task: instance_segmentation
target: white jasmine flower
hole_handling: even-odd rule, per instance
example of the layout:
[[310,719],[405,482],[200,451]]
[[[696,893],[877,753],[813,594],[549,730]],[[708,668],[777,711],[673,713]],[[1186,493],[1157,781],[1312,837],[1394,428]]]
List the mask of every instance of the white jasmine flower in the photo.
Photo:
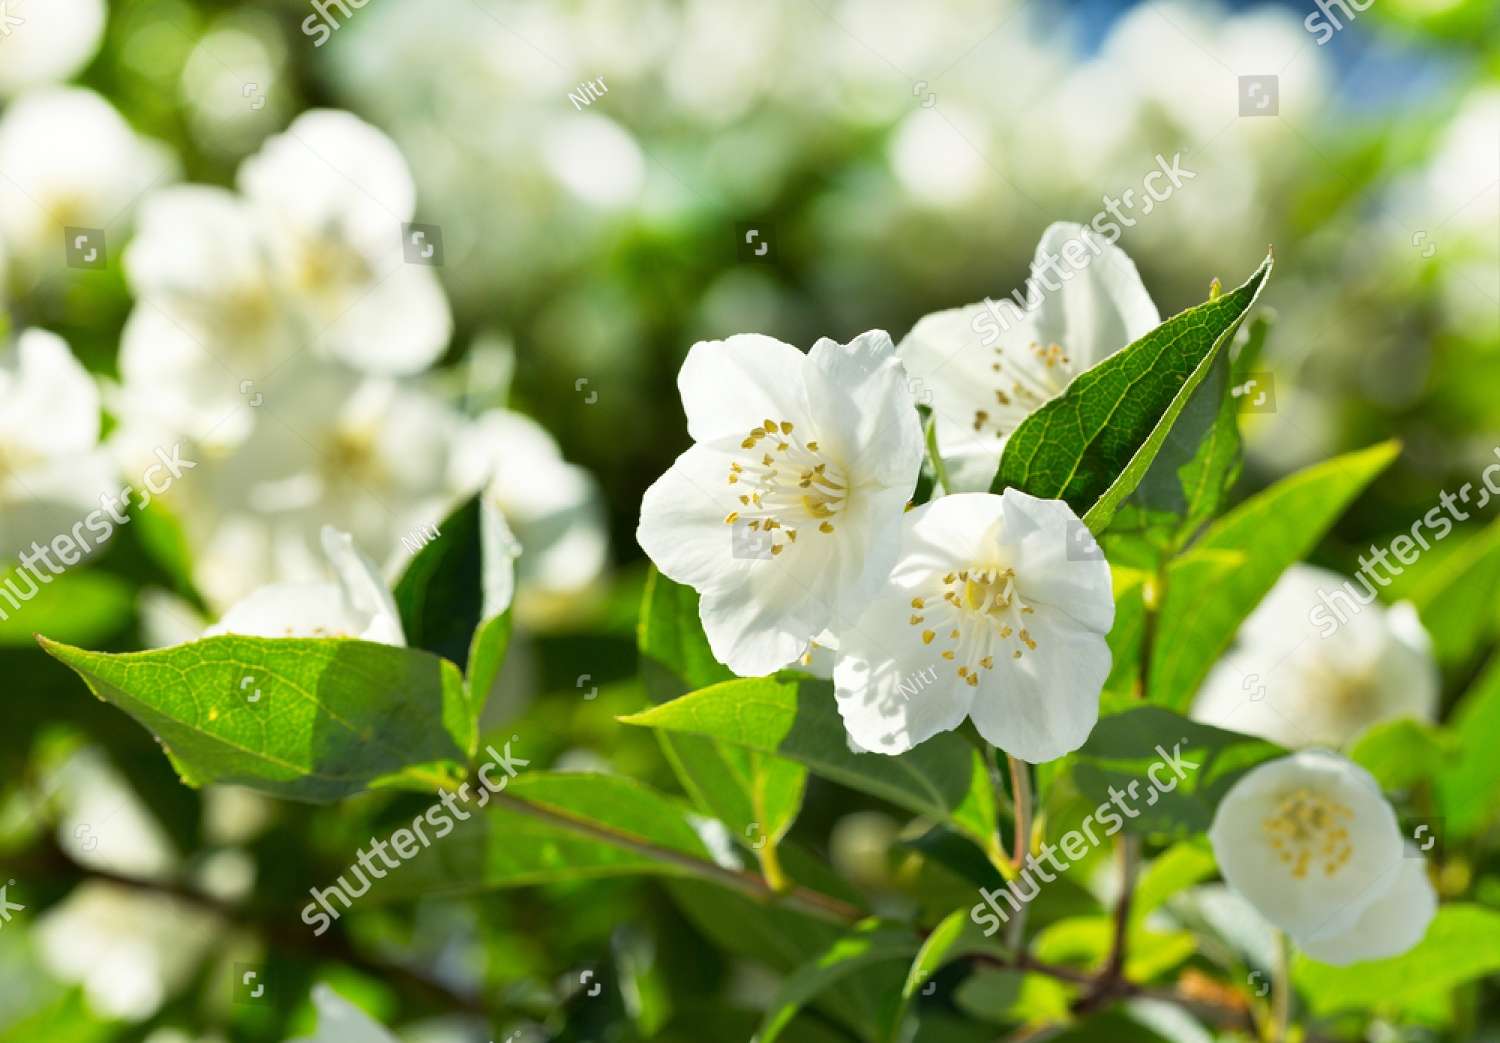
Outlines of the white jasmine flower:
[[403,224],[413,219],[416,189],[405,161],[394,144],[378,130],[345,111],[317,110],[302,114],[281,134],[271,138],[239,168],[238,185],[265,224],[268,245],[288,291],[300,300],[322,351],[359,369],[396,374],[418,372],[432,363],[446,347],[453,325],[447,301],[431,267],[405,260]]
[[1015,295],[929,314],[920,320],[897,347],[918,400],[930,405],[936,418],[938,443],[955,488],[969,491],[988,489],[1007,436],[1032,412],[1061,393],[1072,379],[1159,325],[1161,319],[1128,255],[1101,236],[1076,224],[1060,222],[1049,225],[1038,245],[1028,282]]
[[114,466],[98,448],[100,425],[100,398],[96,385],[62,339],[47,331],[35,329],[24,331],[11,347],[0,349],[0,558],[13,557],[34,541],[46,542],[59,533],[68,533],[99,505],[101,495],[117,492]]
[[833,673],[839,709],[853,742],[872,752],[899,754],[938,733],[957,728],[968,716],[990,744],[1028,762],[1047,762],[1079,747],[1092,731],[1111,658],[1105,638],[1113,623],[1114,608],[1109,565],[1100,557],[1070,561],[1067,551],[1074,527],[1082,524],[1065,502],[1039,499],[1009,488],[1001,495],[966,493],[943,497],[906,514],[900,559],[855,624],[838,632],[839,659]]
[[19,262],[23,260],[34,269],[61,268],[64,262],[64,229],[72,227],[105,231],[105,256],[113,245],[109,236],[147,187],[171,174],[174,164],[164,147],[139,137],[105,100],[91,91],[71,88],[50,88],[26,94],[10,105],[0,119],[0,168],[7,175],[0,179],[0,229]]
[[645,493],[636,539],[665,576],[699,590],[701,619],[715,656],[740,675],[762,675],[791,663],[806,651],[810,639],[839,618],[853,616],[884,582],[896,557],[903,508],[914,489],[923,451],[921,432],[903,371],[885,331],[870,331],[844,346],[822,338],[806,356],[786,343],[756,334],[694,344],[677,379],[694,445]]
[[[1385,607],[1374,601],[1377,588],[1367,580],[1351,580],[1328,570],[1300,564],[1290,567],[1241,627],[1235,646],[1215,665],[1197,696],[1192,717],[1234,731],[1259,736],[1288,747],[1322,746],[1343,747],[1371,725],[1403,716],[1432,721],[1437,711],[1440,681],[1429,638],[1409,602]],[[1330,605],[1347,619],[1340,625],[1330,611]]]
[[315,583],[281,583],[264,586],[232,607],[219,622],[203,632],[205,637],[227,634],[269,637],[350,637],[404,647],[404,634],[393,596],[372,562],[359,551],[350,535],[325,526],[322,533],[323,550],[335,574],[335,580]]
[[1224,879],[1274,925],[1287,932],[1312,958],[1335,964],[1382,958],[1406,951],[1420,940],[1435,912],[1436,901],[1419,856],[1405,845],[1395,815],[1373,778],[1359,766],[1329,751],[1308,750],[1259,765],[1237,781],[1220,803],[1208,835]]
[[223,924],[197,906],[166,895],[142,892],[110,882],[84,882],[37,919],[34,933],[40,962],[58,979],[80,984],[93,1010],[103,1016],[137,1022],[149,1019],[172,993],[186,985],[215,940],[223,937]]
[[399,1043],[394,1036],[358,1008],[341,997],[327,985],[319,984],[312,989],[312,999],[319,1015],[316,1035],[287,1041],[289,1043]]
[[519,612],[535,620],[548,617],[553,610],[592,586],[607,565],[608,543],[603,506],[594,478],[583,468],[567,462],[553,437],[535,421],[516,412],[496,408],[468,423],[458,437],[453,456],[454,486],[466,492],[482,489],[484,503],[497,510],[514,534],[511,540],[525,550],[516,562]]
[[15,94],[22,90],[67,79],[84,66],[96,51],[103,35],[106,13],[104,0],[41,0],[22,4],[11,0],[5,13],[20,20],[20,24],[6,23],[7,32],[0,32],[0,96]]
[[221,441],[231,442],[248,432],[250,415],[238,409],[248,400],[240,381],[266,373],[297,349],[302,328],[278,282],[279,276],[253,212],[245,202],[225,189],[193,185],[175,186],[149,195],[140,208],[137,232],[125,255],[125,267],[134,293],[141,301],[127,322],[122,335],[120,369],[127,386],[149,389],[153,410],[194,435],[214,432]]

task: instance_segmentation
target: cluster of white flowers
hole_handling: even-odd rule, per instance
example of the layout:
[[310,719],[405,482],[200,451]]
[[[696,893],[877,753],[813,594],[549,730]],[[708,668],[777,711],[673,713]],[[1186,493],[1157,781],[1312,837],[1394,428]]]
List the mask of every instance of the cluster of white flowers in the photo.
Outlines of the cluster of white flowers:
[[[25,294],[40,293],[73,268],[122,262],[136,303],[121,336],[118,382],[99,386],[55,335],[26,330],[0,351],[0,558],[68,529],[131,475],[140,475],[162,447],[182,446],[198,467],[155,500],[186,537],[195,583],[221,627],[249,632],[346,633],[400,643],[400,629],[371,603],[332,596],[325,549],[342,584],[365,552],[379,562],[375,580],[389,602],[388,583],[463,497],[482,491],[487,539],[504,605],[516,583],[517,610],[533,620],[550,618],[593,583],[608,562],[603,510],[594,482],[539,425],[504,408],[466,417],[457,400],[470,389],[431,370],[450,344],[453,323],[446,295],[420,247],[433,245],[407,228],[416,213],[416,184],[399,150],[380,130],[343,111],[306,112],[241,163],[235,189],[171,183],[178,166],[165,148],[136,134],[104,99],[85,89],[57,85],[89,61],[101,37],[107,11],[100,0],[73,0],[26,9],[23,29],[0,39],[0,242],[0,279]],[[177,625],[148,624],[149,631],[183,636],[200,628],[186,605],[155,595],[144,606],[178,617]],[[316,589],[328,595],[292,607],[284,592]],[[119,421],[101,443],[101,405]]]
[[[1026,415],[1062,391],[1071,377],[1154,325],[1155,312],[1129,259],[1114,245],[1091,240],[1097,258],[988,343],[979,345],[969,318],[980,305],[924,318],[897,350],[883,330],[864,334],[845,346],[824,338],[806,354],[766,336],[746,335],[694,345],[678,378],[693,444],[644,495],[637,540],[665,575],[700,591],[700,615],[713,652],[737,674],[761,675],[809,658],[814,644],[834,649],[837,702],[853,745],[895,755],[970,718],[985,738],[1011,755],[1034,762],[1054,759],[1082,745],[1097,719],[1099,694],[1111,662],[1104,636],[1114,622],[1110,568],[1099,554],[1074,560],[1068,549],[1082,523],[1065,502],[1040,500],[1015,490],[951,494],[908,512],[925,452],[916,399],[931,403],[940,434],[948,431],[973,487],[983,487],[995,470],[1004,438]],[[1077,224],[1049,227],[1042,245],[1085,235]]]

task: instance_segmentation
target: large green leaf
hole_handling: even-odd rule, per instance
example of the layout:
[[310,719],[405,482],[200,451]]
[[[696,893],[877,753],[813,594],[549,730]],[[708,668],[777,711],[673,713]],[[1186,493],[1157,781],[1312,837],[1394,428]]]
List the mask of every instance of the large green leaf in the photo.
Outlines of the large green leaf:
[[1425,779],[1432,778],[1439,774],[1458,752],[1456,737],[1432,724],[1411,718],[1400,718],[1377,723],[1363,731],[1348,752],[1349,758],[1370,772],[1385,791],[1405,790]]
[[952,911],[929,933],[912,961],[902,988],[900,1005],[891,1023],[891,1041],[898,1039],[908,1010],[917,994],[942,967],[967,955],[981,953],[1003,958],[1012,956],[998,940],[990,940],[972,918],[968,908]]
[[[684,788],[701,808],[723,821],[741,844],[760,851],[779,842],[793,823],[801,806],[807,768],[796,762],[769,753],[721,743],[698,735],[657,731],[659,739]],[[673,582],[653,569],[648,577],[638,628],[638,643],[646,689],[656,702],[664,702],[694,690],[732,679],[734,675],[715,660],[699,623],[697,594],[690,588]]]
[[510,613],[486,607],[484,584],[488,543],[489,566],[496,567],[495,555],[505,552],[497,543],[503,530],[491,513],[497,509],[474,496],[454,510],[437,528],[437,534],[420,547],[395,587],[394,593],[408,645],[426,650],[465,667],[476,715],[480,712],[504,658],[511,631]]
[[1432,635],[1434,655],[1442,665],[1458,667],[1467,663],[1495,633],[1500,614],[1500,521],[1495,521],[1446,559],[1412,591],[1411,597],[1427,630]]
[[1298,990],[1316,1015],[1323,1015],[1342,1010],[1400,1011],[1403,1005],[1456,987],[1464,983],[1500,973],[1500,912],[1476,905],[1452,904],[1440,907],[1423,940],[1403,955],[1383,960],[1359,962],[1342,968],[1319,963],[1299,954],[1292,975]]
[[1263,350],[1270,321],[1259,315],[1245,328],[1244,342],[1231,362],[1229,351],[1219,350],[1207,375],[1193,393],[1143,480],[1114,517],[1106,543],[1112,565],[1126,562],[1153,569],[1163,556],[1179,551],[1202,526],[1221,513],[1240,474],[1242,461],[1238,416],[1240,405],[1239,391]]
[[[881,963],[909,960],[918,947],[918,941],[909,928],[888,926],[868,920],[836,942],[816,959],[788,976],[768,1010],[754,1039],[756,1043],[773,1043],[803,1006],[820,993],[847,977]],[[888,995],[876,1020],[881,1024],[894,1015],[897,997]]]
[[796,760],[819,775],[923,814],[949,821],[995,857],[1000,857],[995,836],[996,811],[987,773],[978,751],[953,732],[940,735],[899,756],[851,752],[830,683],[795,675],[779,675],[771,678],[743,679],[717,684],[623,719],[626,723],[703,736]]
[[1261,290],[1273,264],[1269,256],[1242,287],[1179,314],[1074,379],[1065,391],[1028,417],[1008,439],[992,489],[1016,487],[1039,497],[1065,499],[1096,534],[1107,528],[1115,512],[1145,476],[1177,420]]
[[158,738],[187,784],[236,783],[284,798],[315,802],[338,800],[377,785],[396,784],[431,788],[468,762],[477,738],[463,682],[453,664],[422,651],[347,639],[257,638],[226,635],[160,650],[116,655],[94,653],[41,638],[43,648],[79,674],[95,695],[127,712]]
[[1140,706],[1126,712],[1102,717],[1085,744],[1065,761],[1073,781],[1081,793],[1100,810],[1095,817],[1097,836],[1122,829],[1139,834],[1164,834],[1186,837],[1207,831],[1219,802],[1228,790],[1249,768],[1284,751],[1266,741],[1205,725],[1156,706]]
[[[715,866],[684,805],[628,777],[594,774],[543,773],[524,770],[509,781],[499,797],[493,797],[481,786],[456,792],[447,804],[434,804],[421,827],[434,833],[433,842],[407,864],[377,883],[372,893],[383,900],[475,892],[582,878],[646,874],[694,876],[711,874]],[[450,836],[442,821],[453,823]]]
[[1176,709],[1185,708],[1242,623],[1288,566],[1304,557],[1353,500],[1398,454],[1399,444],[1386,442],[1315,465],[1276,483],[1215,522],[1189,550],[1173,560],[1167,570],[1146,692],[1148,701]]

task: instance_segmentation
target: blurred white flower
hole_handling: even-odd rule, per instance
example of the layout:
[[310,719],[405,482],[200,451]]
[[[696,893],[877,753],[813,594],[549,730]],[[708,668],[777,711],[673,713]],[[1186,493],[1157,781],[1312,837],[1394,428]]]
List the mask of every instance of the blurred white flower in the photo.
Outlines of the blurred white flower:
[[751,334],[693,345],[677,382],[694,443],[645,493],[636,539],[665,576],[699,590],[702,622],[715,656],[740,675],[763,675],[790,663],[805,652],[811,639],[837,619],[854,615],[883,583],[896,559],[903,507],[914,490],[923,450],[921,432],[904,373],[885,331],[870,331],[844,346],[821,338],[807,355],[773,338]]
[[1394,812],[1367,771],[1335,754],[1313,749],[1259,765],[1237,781],[1220,803],[1208,835],[1222,874],[1268,921],[1285,931],[1312,958],[1339,965],[1399,955],[1420,941],[1436,911],[1436,898],[1419,854],[1404,843]]
[[316,110],[303,113],[282,133],[271,138],[239,168],[238,185],[264,223],[266,243],[286,288],[304,308],[311,328],[308,335],[322,350],[360,370],[397,374],[418,372],[433,363],[446,347],[453,327],[448,304],[431,266],[407,260],[405,226],[415,213],[415,187],[403,156],[384,133],[344,111]]
[[605,207],[617,207],[633,202],[639,196],[645,176],[645,162],[635,138],[611,119],[594,113],[578,112],[567,116],[547,131],[542,143],[542,154],[552,175],[583,201]]
[[145,893],[111,883],[85,882],[76,887],[69,896],[36,919],[35,934],[40,961],[59,979],[81,985],[92,1008],[103,1016],[138,1022],[153,1016],[168,996],[187,983],[214,941],[222,936],[222,925],[213,917],[184,902],[166,895]]
[[1052,760],[1082,745],[1097,721],[1100,693],[1112,661],[1105,637],[1113,623],[1114,609],[1109,566],[1101,555],[1071,560],[1075,527],[1082,524],[1065,502],[1038,499],[1009,488],[1001,495],[967,493],[945,496],[906,514],[900,559],[852,627],[836,628],[839,656],[833,674],[839,710],[855,744],[869,751],[896,755],[971,718],[986,742],[1033,764]]
[[583,468],[566,461],[553,437],[533,420],[518,413],[500,409],[488,411],[465,426],[454,449],[453,484],[465,493],[483,489],[483,501],[498,511],[513,532],[509,552],[520,551],[516,565],[517,613],[535,622],[547,619],[552,609],[581,594],[597,580],[607,564],[608,542],[603,505],[594,478]]
[[[1372,725],[1399,717],[1434,720],[1441,686],[1429,639],[1409,602],[1385,608],[1374,598],[1379,586],[1301,563],[1289,568],[1240,628],[1235,645],[1218,661],[1197,696],[1191,715],[1196,719],[1237,732],[1259,736],[1293,749],[1309,746],[1342,747]],[[1331,602],[1348,620],[1340,625],[1328,611]],[[1325,625],[1316,625],[1310,616],[1327,615]],[[1362,606],[1361,585],[1371,601]]]
[[49,332],[34,328],[23,332],[10,347],[0,348],[0,559],[14,557],[34,541],[47,542],[60,533],[68,533],[100,504],[101,495],[117,493],[116,471],[107,455],[99,450],[100,397],[93,379],[73,356],[64,340]]
[[205,637],[229,634],[268,637],[349,637],[404,647],[405,637],[392,593],[371,561],[356,547],[350,535],[325,526],[322,532],[323,550],[335,576],[334,581],[273,584],[263,587],[231,607],[218,622],[203,632]]
[[0,96],[15,94],[22,90],[67,79],[82,68],[95,53],[102,37],[106,18],[105,0],[11,0],[4,13],[18,22],[8,20],[0,34]]
[[287,1043],[400,1043],[393,1035],[351,1003],[343,999],[327,985],[319,984],[312,989],[312,999],[318,1013],[318,1026],[315,1035],[287,1041]]
[[898,349],[918,399],[933,406],[939,446],[955,488],[970,491],[989,487],[1007,436],[1032,412],[1061,393],[1074,377],[1159,325],[1159,314],[1128,255],[1103,237],[1077,224],[1058,222],[1049,226],[1039,242],[1027,285],[1015,295],[1032,306],[1024,309],[1010,296],[926,315],[902,340]]
[[91,91],[73,88],[47,88],[20,96],[0,116],[0,182],[0,230],[18,262],[38,271],[61,267],[65,260],[64,229],[71,227],[104,232],[106,256],[116,231],[139,196],[150,186],[173,175],[175,162],[164,147],[137,135],[107,101]]
[[168,879],[180,860],[164,829],[123,776],[98,749],[84,746],[60,765],[53,778],[59,811],[56,838],[59,847],[74,861],[85,866],[143,879]]

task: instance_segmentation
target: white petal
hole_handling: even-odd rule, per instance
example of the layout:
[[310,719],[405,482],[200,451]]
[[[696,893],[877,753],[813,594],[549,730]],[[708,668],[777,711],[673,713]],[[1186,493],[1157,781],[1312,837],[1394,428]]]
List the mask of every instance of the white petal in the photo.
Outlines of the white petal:
[[[1248,899],[1268,920],[1297,937],[1313,937],[1347,930],[1384,891],[1386,874],[1402,857],[1402,842],[1395,815],[1368,772],[1343,758],[1323,750],[1308,750],[1259,765],[1237,781],[1220,803],[1208,835],[1225,880]],[[1332,808],[1323,819],[1328,825],[1312,839],[1319,844],[1334,842],[1331,829],[1345,830],[1334,848],[1332,871],[1322,857],[1311,860],[1303,876],[1296,875],[1296,863],[1272,845],[1282,836],[1271,828],[1287,805],[1300,797],[1325,803]]]
[[65,80],[81,68],[96,51],[103,34],[106,16],[104,0],[46,0],[46,2],[12,6],[9,15],[25,18],[22,26],[7,26],[7,32],[0,40],[0,94],[11,94],[45,83]]
[[357,622],[349,613],[342,591],[336,582],[317,583],[282,583],[263,586],[234,604],[219,621],[204,631],[205,638],[226,634],[265,637],[358,637]]
[[715,657],[740,676],[761,676],[791,665],[805,653],[811,637],[833,622],[833,608],[819,593],[818,577],[802,567],[799,558],[810,555],[796,546],[774,560],[754,562],[758,567],[733,571],[732,579],[700,592],[700,618]]
[[678,386],[686,414],[689,434],[700,443],[733,436],[742,439],[765,419],[805,421],[803,370],[806,357],[793,346],[760,334],[740,334],[721,341],[702,341],[693,345],[678,375]]
[[313,988],[312,997],[318,1012],[318,1026],[315,1036],[288,1041],[288,1043],[399,1043],[394,1036],[352,1004],[342,998],[328,986],[320,984]]
[[1011,487],[1002,494],[1005,542],[1015,548],[1014,565],[1018,592],[1028,604],[1046,605],[1067,614],[1081,625],[1104,635],[1113,625],[1114,607],[1110,567],[1086,527],[1065,501],[1039,499]]
[[1389,883],[1380,897],[1365,908],[1353,925],[1342,931],[1310,938],[1297,937],[1297,944],[1312,959],[1340,966],[1362,961],[1383,959],[1405,953],[1421,941],[1437,911],[1437,896],[1428,877],[1425,860],[1408,843],[1405,857],[1388,869]]
[[[1101,236],[1080,225],[1057,221],[1043,233],[1033,263],[1034,280],[1046,254],[1060,257],[1070,240],[1085,244],[1083,268],[1079,271],[1063,260],[1052,266],[1049,280],[1060,288],[1048,291],[1040,282],[1034,284],[1043,294],[1036,312],[1037,330],[1043,343],[1057,342],[1076,360],[1075,373],[1091,367],[1161,324],[1159,314],[1143,285],[1133,262],[1116,244],[1106,244]],[[1079,248],[1071,248],[1068,253],[1078,258]]]
[[406,644],[398,610],[391,591],[382,579],[376,566],[355,545],[349,534],[324,526],[320,535],[323,549],[337,576],[344,599],[354,617],[363,624],[357,635],[366,640],[401,646]]
[[934,647],[922,643],[919,630],[908,623],[913,587],[894,579],[870,602],[867,610],[854,626],[838,630],[839,656],[833,674],[838,708],[852,742],[865,751],[899,755],[936,734],[959,726],[969,711],[974,691],[957,677],[955,666],[940,658]]
[[1020,648],[1021,658],[1014,658],[1009,650],[996,652],[993,670],[983,671],[969,711],[981,735],[993,745],[1018,758],[1034,764],[1048,762],[1078,748],[1086,741],[1098,719],[1100,693],[1112,661],[1106,640],[1096,631],[1083,627],[1071,617],[1048,606],[1037,605],[1035,612],[1024,617],[1027,630],[1037,646]]
[[749,560],[732,557],[732,527],[724,520],[741,506],[732,486],[725,483],[734,456],[718,449],[700,444],[688,448],[644,494],[636,536],[638,543],[659,570],[676,582],[691,586],[701,592],[732,581],[749,568]]
[[424,370],[442,355],[452,334],[452,314],[446,297],[431,267],[407,264],[393,248],[384,259],[384,266],[370,281],[352,284],[345,293],[334,296],[322,318],[324,323],[318,340],[321,350],[361,371],[378,374],[412,374]]
[[847,473],[857,473],[861,479],[903,489],[908,497],[914,489],[924,451],[922,432],[905,373],[886,331],[876,330],[864,333],[845,346],[823,337],[812,348],[803,371],[808,399],[818,418],[818,440],[843,464]]
[[12,351],[0,356],[0,441],[17,444],[43,458],[90,451],[97,444],[100,427],[100,397],[93,379],[73,355],[65,341],[54,334],[37,328],[22,332]]

